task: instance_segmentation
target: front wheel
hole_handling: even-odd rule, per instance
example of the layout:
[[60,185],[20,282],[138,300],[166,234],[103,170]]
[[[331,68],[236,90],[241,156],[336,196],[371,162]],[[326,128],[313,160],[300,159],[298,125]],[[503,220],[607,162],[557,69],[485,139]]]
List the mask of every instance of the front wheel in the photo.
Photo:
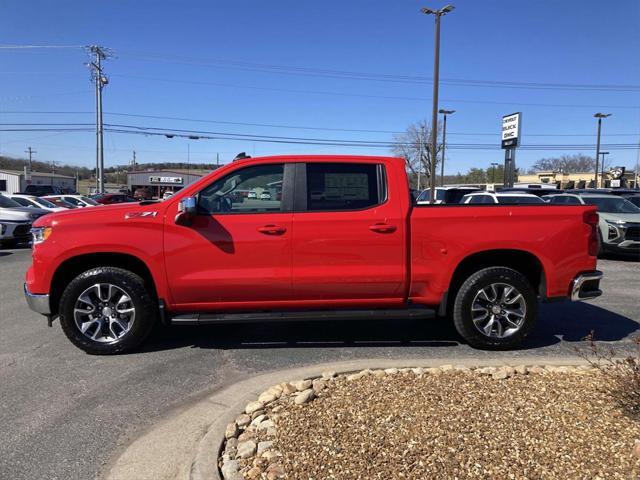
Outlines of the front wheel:
[[60,302],[60,323],[65,334],[73,344],[90,354],[108,354],[123,353],[139,346],[149,334],[157,317],[157,305],[148,291],[142,278],[130,271],[113,267],[98,267],[82,273],[72,280],[63,292]]
[[491,350],[504,350],[514,348],[523,342],[535,326],[538,304],[536,295],[529,282],[521,273],[507,267],[491,267],[480,270],[469,277],[462,285],[456,295],[453,312],[453,321],[458,332],[472,347]]

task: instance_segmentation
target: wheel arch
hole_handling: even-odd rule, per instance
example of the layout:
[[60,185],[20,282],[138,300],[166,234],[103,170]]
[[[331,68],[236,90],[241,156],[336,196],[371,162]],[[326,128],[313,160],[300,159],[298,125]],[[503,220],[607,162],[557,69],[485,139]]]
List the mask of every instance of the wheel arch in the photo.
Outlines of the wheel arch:
[[82,254],[67,259],[59,265],[52,277],[50,295],[50,303],[52,315],[58,315],[59,302],[63,292],[67,285],[78,275],[86,271],[96,267],[115,267],[127,270],[140,276],[144,281],[146,286],[154,298],[157,298],[157,291],[155,282],[151,272],[144,261],[134,255],[122,253],[105,252],[97,253]]
[[497,249],[477,252],[469,255],[460,262],[452,274],[444,300],[441,304],[438,313],[443,316],[450,312],[457,293],[462,284],[470,275],[484,268],[493,267],[503,267],[510,268],[519,272],[526,277],[539,298],[546,298],[546,276],[543,264],[538,257],[529,251],[516,249]]

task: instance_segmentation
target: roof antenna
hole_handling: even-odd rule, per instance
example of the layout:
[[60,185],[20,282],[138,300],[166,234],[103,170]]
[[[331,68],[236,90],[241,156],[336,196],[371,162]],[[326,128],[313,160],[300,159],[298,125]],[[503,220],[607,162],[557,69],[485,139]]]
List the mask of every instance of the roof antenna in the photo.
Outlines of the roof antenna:
[[252,157],[250,156],[249,156],[245,153],[247,152],[240,152],[235,156],[233,160],[234,162],[238,160],[247,159]]

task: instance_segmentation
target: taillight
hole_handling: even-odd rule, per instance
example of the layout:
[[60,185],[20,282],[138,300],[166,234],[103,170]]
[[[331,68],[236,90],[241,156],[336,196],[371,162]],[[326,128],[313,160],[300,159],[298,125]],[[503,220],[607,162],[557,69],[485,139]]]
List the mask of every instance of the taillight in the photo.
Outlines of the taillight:
[[596,210],[590,210],[583,213],[583,222],[591,227],[591,230],[588,239],[588,254],[591,256],[597,256],[599,248],[599,241],[597,232],[597,228],[599,217]]

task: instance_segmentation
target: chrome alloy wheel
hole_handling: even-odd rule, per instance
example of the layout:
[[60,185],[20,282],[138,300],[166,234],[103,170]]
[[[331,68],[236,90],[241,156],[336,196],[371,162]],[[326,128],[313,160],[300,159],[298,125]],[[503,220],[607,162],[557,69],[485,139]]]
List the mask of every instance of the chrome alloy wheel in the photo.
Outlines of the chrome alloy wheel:
[[496,338],[506,338],[517,332],[524,324],[526,313],[526,303],[522,294],[514,286],[504,283],[494,283],[477,291],[471,306],[472,320],[476,328],[485,336]]
[[131,298],[121,287],[108,283],[98,283],[88,288],[81,293],[76,301],[74,308],[74,321],[79,331],[86,337],[94,341],[102,343],[110,343],[117,342],[130,331],[135,320],[135,309]]

